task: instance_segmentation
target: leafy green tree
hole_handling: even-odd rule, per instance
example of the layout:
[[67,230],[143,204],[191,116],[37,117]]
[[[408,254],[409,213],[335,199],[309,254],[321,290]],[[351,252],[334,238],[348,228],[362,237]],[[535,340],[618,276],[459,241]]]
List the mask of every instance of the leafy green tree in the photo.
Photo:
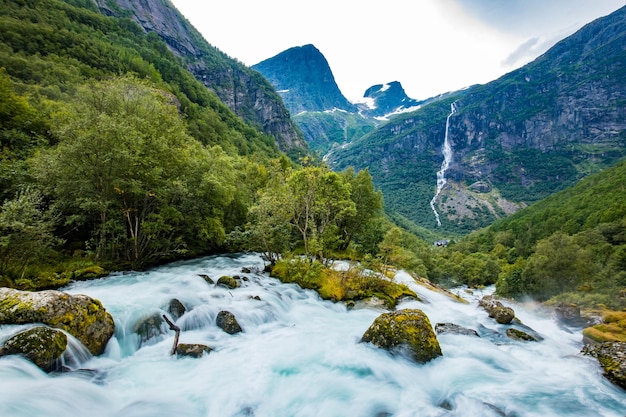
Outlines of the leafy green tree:
[[350,198],[350,186],[344,182],[338,174],[323,167],[307,167],[295,172],[287,178],[287,186],[290,197],[289,203],[293,216],[292,223],[301,235],[306,256],[315,255],[319,260],[323,259],[323,252],[327,249],[332,249],[333,238],[336,234],[336,229],[330,226],[335,226],[337,222],[348,216],[354,215],[356,210],[354,202]]
[[40,181],[47,186],[66,215],[68,224],[92,229],[91,245],[98,259],[107,260],[121,259],[140,266],[171,255],[185,247],[185,231],[195,227],[199,238],[204,241],[221,240],[225,234],[222,225],[223,208],[231,202],[234,182],[228,174],[230,170],[229,160],[219,148],[204,148],[185,133],[185,125],[178,112],[175,97],[132,77],[124,77],[88,85],[78,90],[76,98],[56,120],[54,132],[59,141],[57,146],[40,154],[33,162],[33,172]]
[[54,236],[53,232],[56,221],[58,220],[52,211],[45,208],[41,194],[29,188],[17,194],[15,198],[4,202],[0,209],[0,275],[12,273],[16,279],[23,277],[29,265],[38,262],[44,262],[46,256],[50,253],[53,246],[61,243],[61,239]]

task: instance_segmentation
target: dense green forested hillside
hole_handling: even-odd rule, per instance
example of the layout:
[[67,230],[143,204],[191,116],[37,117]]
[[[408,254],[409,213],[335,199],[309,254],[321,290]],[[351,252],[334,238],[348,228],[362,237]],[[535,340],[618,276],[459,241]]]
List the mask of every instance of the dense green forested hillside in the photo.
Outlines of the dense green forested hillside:
[[499,220],[484,230],[472,234],[449,248],[449,252],[464,259],[489,258],[498,264],[498,275],[493,274],[488,282],[495,282],[499,294],[517,298],[528,296],[544,300],[552,297],[584,304],[589,306],[601,304],[616,308],[625,308],[626,301],[626,161],[622,161],[615,166],[585,179],[574,186],[551,196],[505,219]]

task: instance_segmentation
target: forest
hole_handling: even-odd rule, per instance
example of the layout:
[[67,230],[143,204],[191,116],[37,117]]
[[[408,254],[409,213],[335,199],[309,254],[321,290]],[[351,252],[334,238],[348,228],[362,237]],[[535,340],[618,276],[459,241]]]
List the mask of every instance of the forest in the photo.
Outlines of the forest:
[[[0,145],[0,285],[31,290],[58,288],[73,280],[103,276],[109,271],[148,268],[165,262],[223,252],[253,251],[262,253],[275,276],[318,290],[323,297],[340,301],[378,294],[392,303],[406,291],[402,288],[362,277],[364,268],[390,275],[396,267],[444,286],[466,285],[472,287],[495,284],[499,296],[555,302],[568,301],[589,307],[626,308],[626,163],[620,163],[511,216],[440,247],[418,237],[397,218],[387,217],[382,192],[376,189],[368,170],[334,172],[311,156],[291,159],[278,150],[272,139],[241,120],[183,67],[156,34],[146,34],[129,19],[117,19],[99,14],[91,2],[46,0],[39,2],[24,0],[4,3],[0,8]],[[326,267],[333,258],[354,261],[350,273],[338,274]],[[415,190],[430,198],[430,190]]]

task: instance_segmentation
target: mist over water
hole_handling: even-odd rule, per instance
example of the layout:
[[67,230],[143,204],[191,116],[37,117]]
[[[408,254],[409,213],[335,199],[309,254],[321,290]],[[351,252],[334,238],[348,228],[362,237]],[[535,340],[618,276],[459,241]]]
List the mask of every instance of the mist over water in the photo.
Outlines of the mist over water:
[[[47,375],[21,357],[0,358],[0,416],[88,416],[92,417],[217,416],[362,416],[366,417],[451,416],[626,416],[626,392],[608,383],[594,359],[580,355],[581,331],[560,328],[549,314],[542,314],[520,305],[512,305],[521,321],[545,338],[539,343],[515,342],[502,335],[505,330],[476,305],[483,292],[468,293],[457,290],[470,304],[460,304],[443,295],[415,285],[409,275],[400,272],[395,279],[412,286],[424,301],[406,301],[398,308],[420,308],[426,312],[433,326],[438,322],[451,322],[477,330],[482,338],[447,334],[438,335],[444,356],[422,366],[358,341],[382,309],[346,309],[343,305],[321,300],[313,291],[305,291],[292,284],[284,284],[261,273],[241,274],[241,267],[263,267],[260,257],[249,254],[236,256],[218,256],[171,264],[148,272],[121,274],[98,280],[73,284],[65,291],[86,294],[100,300],[116,320],[116,334],[101,357],[84,357],[78,367],[89,370]],[[216,349],[201,359],[170,357],[173,331],[142,345],[132,330],[137,320],[156,312],[163,314],[171,298],[178,298],[189,310],[175,322],[182,328],[180,343],[203,343]],[[216,279],[225,274],[247,276],[241,288],[231,290],[207,284],[198,274],[206,274]],[[215,326],[215,318],[222,309],[233,313],[245,331],[231,336]],[[1,326],[0,341],[16,331],[16,326]]]

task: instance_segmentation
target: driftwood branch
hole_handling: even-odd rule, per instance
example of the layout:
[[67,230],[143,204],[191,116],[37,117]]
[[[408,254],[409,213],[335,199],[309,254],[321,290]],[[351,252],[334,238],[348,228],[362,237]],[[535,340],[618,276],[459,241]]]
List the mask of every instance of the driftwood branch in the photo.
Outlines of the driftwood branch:
[[176,326],[164,313],[163,317],[169,326],[170,330],[174,330],[175,332],[175,336],[173,346],[171,350],[171,355],[174,355],[176,352],[178,344],[180,332],[180,327]]

